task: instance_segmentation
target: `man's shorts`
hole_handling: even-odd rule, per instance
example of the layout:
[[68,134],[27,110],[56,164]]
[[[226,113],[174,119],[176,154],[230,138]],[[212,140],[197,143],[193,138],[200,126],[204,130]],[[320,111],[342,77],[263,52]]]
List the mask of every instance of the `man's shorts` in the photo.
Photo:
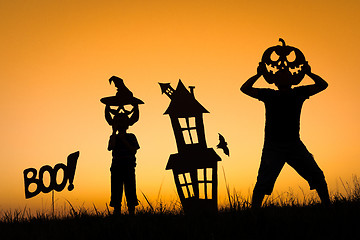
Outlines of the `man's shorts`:
[[307,181],[311,189],[315,189],[325,183],[325,179],[324,174],[315,161],[312,154],[307,149],[300,139],[299,141],[288,143],[265,143],[264,146],[260,166],[258,173],[257,182],[255,186],[256,191],[257,191],[270,195],[273,190],[275,182],[279,174],[285,163],[287,163],[296,170],[297,173]]

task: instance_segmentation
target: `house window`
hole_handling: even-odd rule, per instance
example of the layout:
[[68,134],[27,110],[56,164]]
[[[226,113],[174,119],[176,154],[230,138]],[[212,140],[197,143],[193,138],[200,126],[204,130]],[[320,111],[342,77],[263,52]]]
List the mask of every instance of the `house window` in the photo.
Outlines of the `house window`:
[[173,93],[174,92],[173,89],[169,88],[167,88],[165,92],[168,96],[171,96]]
[[185,144],[197,144],[198,142],[198,137],[197,133],[195,117],[187,117],[185,118],[179,118],[179,121],[182,133],[184,138]]
[[212,183],[213,185],[212,178],[212,168],[205,168],[203,169],[198,169],[198,174],[199,192],[199,198],[202,199],[212,199]]
[[179,174],[178,176],[181,188],[185,198],[195,197],[194,196],[194,192],[193,187],[190,176],[190,173],[185,173],[183,174]]

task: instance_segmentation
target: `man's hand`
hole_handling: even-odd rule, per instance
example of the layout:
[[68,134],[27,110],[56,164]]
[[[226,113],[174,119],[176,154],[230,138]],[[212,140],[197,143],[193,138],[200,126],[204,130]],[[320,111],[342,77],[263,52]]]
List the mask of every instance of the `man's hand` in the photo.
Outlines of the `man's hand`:
[[324,90],[328,87],[328,83],[319,76],[311,72],[311,68],[307,62],[305,63],[303,67],[306,74],[313,80],[315,84],[309,85],[307,85],[309,93],[309,97],[310,96],[314,95]]
[[261,62],[259,62],[259,64],[257,68],[257,74],[258,76],[262,76],[266,71],[266,67],[265,63]]
[[263,75],[266,70],[266,67],[264,63],[260,62],[257,68],[257,74],[251,77],[241,86],[240,90],[245,94],[249,96],[254,98],[258,98],[258,89],[253,87],[254,83]]
[[306,72],[304,73],[308,75],[311,74],[311,68],[309,64],[308,63],[307,61],[303,66],[303,71]]

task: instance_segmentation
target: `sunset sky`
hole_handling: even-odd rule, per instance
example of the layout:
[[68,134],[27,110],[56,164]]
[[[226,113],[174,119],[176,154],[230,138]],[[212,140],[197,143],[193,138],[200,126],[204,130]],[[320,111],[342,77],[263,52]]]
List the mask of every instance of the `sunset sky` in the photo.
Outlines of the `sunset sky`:
[[[0,210],[29,208],[36,209],[49,208],[52,194],[41,194],[31,199],[25,200],[23,170],[30,167],[38,169],[42,166],[66,162],[66,158],[71,152],[80,151],[73,192],[55,193],[56,204],[63,207],[66,199],[76,206],[96,206],[101,209],[109,202],[111,153],[106,149],[111,130],[104,119],[104,106],[99,99],[116,93],[115,85],[109,85],[108,79],[114,75],[123,78],[126,86],[146,104],[140,106],[140,121],[128,130],[137,136],[141,148],[137,154],[137,189],[140,202],[146,205],[142,192],[152,201],[162,200],[168,202],[178,199],[171,171],[164,170],[169,156],[177,151],[169,117],[163,114],[171,100],[161,92],[158,82],[169,82],[175,88],[180,78],[186,86],[194,85],[196,99],[211,113],[204,116],[207,144],[216,149],[220,132],[229,143],[230,157],[215,149],[223,161],[219,163],[219,202],[225,202],[226,194],[223,169],[230,189],[248,197],[256,181],[264,135],[264,107],[262,103],[239,92],[240,86],[255,73],[263,52],[270,46],[278,45],[280,36],[287,44],[301,49],[314,72],[330,83],[328,89],[304,102],[301,120],[301,138],[324,172],[331,192],[342,189],[340,179],[350,182],[352,175],[360,175],[360,93],[359,65],[360,47],[360,1],[306,0],[298,1],[202,0],[164,1],[110,0],[96,1],[52,0],[0,0],[0,83],[0,109],[1,113],[0,138]],[[280,174],[273,193],[279,194],[290,189],[309,191],[308,184],[287,165]],[[261,78],[256,87],[271,87]],[[301,84],[312,84],[307,76]]]

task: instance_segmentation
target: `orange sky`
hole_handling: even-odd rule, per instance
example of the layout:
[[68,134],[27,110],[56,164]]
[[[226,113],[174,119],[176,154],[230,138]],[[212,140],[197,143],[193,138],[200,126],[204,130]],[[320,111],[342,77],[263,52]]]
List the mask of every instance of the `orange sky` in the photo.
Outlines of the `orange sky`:
[[[106,150],[110,129],[103,116],[104,107],[98,99],[115,94],[115,87],[108,84],[108,78],[114,75],[121,77],[136,96],[146,103],[140,106],[141,120],[129,130],[138,137],[141,148],[138,153],[137,182],[139,200],[145,204],[140,191],[147,195],[151,201],[155,201],[161,187],[160,197],[166,201],[177,198],[171,172],[164,169],[169,155],[176,152],[176,146],[168,116],[163,115],[170,101],[162,94],[157,82],[170,82],[175,88],[180,77],[186,86],[195,85],[195,94],[198,100],[211,113],[204,116],[208,147],[216,147],[219,131],[228,140],[231,155],[230,159],[218,151],[223,160],[219,166],[219,201],[223,202],[226,196],[222,166],[231,189],[247,196],[255,182],[263,143],[264,111],[263,104],[240,93],[239,88],[254,73],[265,49],[277,44],[280,36],[286,43],[301,49],[315,73],[323,77],[330,84],[327,90],[305,102],[302,113],[301,132],[302,139],[324,172],[331,191],[337,191],[339,179],[350,180],[351,176],[360,172],[359,140],[360,132],[358,57],[360,50],[359,16],[360,2],[356,0],[346,1],[235,1],[124,1],[24,1],[0,1],[1,58],[0,63],[1,92],[0,97],[1,122],[0,151],[0,209],[50,206],[51,194],[42,194],[25,201],[22,171],[27,168],[66,162],[67,155],[78,150],[80,154],[75,180],[75,191],[56,193],[57,204],[63,206],[66,199],[77,205],[104,207],[110,196],[110,173],[111,153]],[[308,185],[289,167],[285,167],[276,184],[274,193],[287,191],[290,187],[296,190],[300,187],[308,192]],[[267,87],[262,78],[258,86]],[[312,82],[306,77],[304,84]]]

